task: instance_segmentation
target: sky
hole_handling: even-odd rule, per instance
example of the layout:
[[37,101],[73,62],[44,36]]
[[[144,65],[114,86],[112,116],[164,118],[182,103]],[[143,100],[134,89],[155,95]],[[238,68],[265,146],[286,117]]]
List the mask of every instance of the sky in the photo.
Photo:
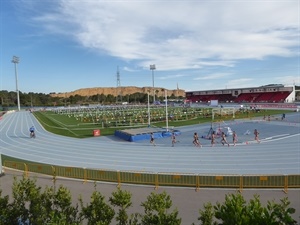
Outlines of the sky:
[[[190,91],[255,87],[269,84],[300,85],[300,57],[299,53],[300,41],[300,0],[129,0],[0,0],[0,90],[16,91],[16,79],[19,91],[26,93],[61,93],[73,91],[83,88],[128,86],[145,87],[157,87]],[[12,63],[13,56],[19,57],[19,64]],[[150,70],[150,65],[155,65],[156,70]]]

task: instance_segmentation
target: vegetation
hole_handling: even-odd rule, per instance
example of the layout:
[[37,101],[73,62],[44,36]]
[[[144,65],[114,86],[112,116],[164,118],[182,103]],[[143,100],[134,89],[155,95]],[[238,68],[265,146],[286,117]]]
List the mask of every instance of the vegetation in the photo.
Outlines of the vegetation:
[[[42,188],[36,184],[36,180],[24,177],[18,181],[15,176],[12,189],[12,200],[8,196],[2,196],[2,192],[0,188],[0,225],[7,225],[31,224],[40,225],[48,224],[71,225],[89,224],[98,225],[111,225],[114,219],[118,225],[177,225],[181,224],[181,220],[178,210],[174,207],[170,197],[166,192],[160,193],[152,193],[148,196],[146,201],[139,205],[144,209],[144,213],[135,213],[128,215],[128,210],[132,205],[131,199],[132,195],[130,192],[119,189],[112,194],[108,201],[105,198],[100,192],[95,189],[91,195],[91,201],[85,205],[80,195],[79,198],[79,204],[73,201],[70,190],[62,186],[56,188],[55,186]],[[259,196],[255,196],[248,204],[240,193],[226,195],[224,203],[217,203],[213,205],[210,203],[206,203],[203,208],[199,210],[199,216],[198,220],[200,225],[289,225],[296,225],[296,221],[291,216],[295,213],[295,209],[289,207],[290,203],[287,198],[281,199],[279,203],[272,201],[268,201],[267,206],[263,206],[260,201]]]
[[[51,95],[40,93],[35,93],[31,92],[27,93],[19,92],[20,101],[20,105],[23,107],[42,106],[46,106],[63,105],[63,101],[61,98],[53,97],[49,96]],[[17,95],[15,91],[10,91],[10,92],[3,90],[1,91],[0,92],[0,105],[5,109],[9,108],[13,108],[17,106]]]
[[[100,94],[89,96],[72,95],[69,97],[62,98],[60,97],[52,97],[50,94],[36,93],[31,92],[27,93],[19,92],[20,102],[21,107],[42,107],[59,106],[82,105],[97,104],[108,105],[117,103],[118,98],[117,96]],[[15,91],[10,91],[2,90],[0,93],[0,104],[4,109],[11,108],[17,108],[17,95]],[[142,93],[136,93],[128,95],[122,96],[123,99],[129,103],[147,103],[148,99],[148,94]],[[163,101],[164,97],[156,96],[157,100]],[[176,98],[173,94],[169,98],[174,99]],[[179,99],[183,99],[184,97],[180,95]],[[150,96],[150,101],[152,101],[153,96]]]
[[[289,208],[290,203],[287,198],[281,199],[279,204],[274,201],[268,201],[266,208],[261,203],[258,195],[255,195],[253,199],[252,198],[248,204],[241,194],[231,194],[225,196],[225,203],[218,203],[214,206],[210,203],[204,204],[204,210],[199,211],[200,215],[201,216],[197,219],[203,222],[199,224],[208,225],[216,225],[220,224],[225,225],[268,225],[288,225],[297,224],[295,220],[290,215],[295,213],[295,208]],[[222,223],[216,222],[218,221],[222,221]]]

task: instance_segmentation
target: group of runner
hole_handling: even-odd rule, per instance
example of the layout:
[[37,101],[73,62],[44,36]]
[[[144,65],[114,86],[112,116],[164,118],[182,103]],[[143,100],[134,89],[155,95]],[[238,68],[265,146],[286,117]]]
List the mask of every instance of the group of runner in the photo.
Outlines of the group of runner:
[[[230,146],[230,145],[226,138],[226,135],[223,131],[221,134],[221,142],[224,147],[225,143],[229,148]],[[212,132],[210,139],[211,139],[211,145],[212,147],[215,146],[216,142],[216,136],[215,132]],[[235,131],[234,132],[233,130],[232,135],[233,146],[236,146],[236,144],[238,141],[238,137]],[[260,143],[259,134],[259,132],[256,128],[254,131],[254,140],[258,142],[259,143]]]
[[[221,134],[221,142],[224,147],[225,143],[229,148],[230,146],[230,145],[226,138],[226,135],[223,131]],[[216,135],[214,131],[211,135],[211,146],[214,147],[216,143]],[[236,144],[238,140],[237,135],[235,131],[232,132],[233,146],[236,146]]]
[[[171,137],[172,143],[172,147],[174,147],[175,143],[179,142],[181,141],[176,140],[176,136],[174,132],[172,132]],[[150,135],[150,142],[153,146],[157,146],[156,145],[154,138],[154,134],[152,132]]]
[[[196,131],[193,136],[193,142],[194,146],[199,147],[201,148],[202,146],[201,142],[199,141],[199,137]],[[230,145],[226,138],[226,135],[223,131],[221,134],[221,143],[224,147],[225,143],[229,148],[230,146]],[[211,147],[214,147],[216,143],[216,136],[215,132],[212,132],[210,139],[211,141]],[[236,144],[238,141],[238,137],[235,131],[233,131],[232,134],[232,138],[233,146],[236,146]],[[175,143],[179,142],[180,141],[176,140],[176,136],[174,132],[173,131],[171,135],[172,147],[174,147]],[[256,128],[254,131],[254,140],[260,143],[259,134],[258,130]],[[150,136],[150,143],[154,146],[156,146],[153,133],[151,133]]]

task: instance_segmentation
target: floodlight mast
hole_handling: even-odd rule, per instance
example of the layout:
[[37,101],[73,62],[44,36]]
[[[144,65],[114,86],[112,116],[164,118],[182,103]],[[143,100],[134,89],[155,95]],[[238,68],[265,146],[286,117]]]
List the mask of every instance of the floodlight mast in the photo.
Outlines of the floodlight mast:
[[153,103],[155,103],[155,97],[154,82],[154,71],[156,68],[155,64],[151,64],[153,65],[150,65],[150,69],[152,72],[152,79],[153,93]]
[[165,110],[166,124],[166,131],[168,132],[169,131],[168,120],[168,100],[167,93],[167,89],[163,89],[165,96]]
[[19,57],[15,56],[13,56],[12,63],[16,64],[15,65],[15,72],[16,84],[17,100],[18,107],[18,111],[20,111],[20,99],[19,95],[18,82],[18,76],[17,69],[17,65],[19,62]]
[[150,120],[151,122],[150,115],[150,99],[149,94],[150,96],[150,92],[148,89],[147,93],[148,103],[147,102],[148,114],[148,127],[150,127]]

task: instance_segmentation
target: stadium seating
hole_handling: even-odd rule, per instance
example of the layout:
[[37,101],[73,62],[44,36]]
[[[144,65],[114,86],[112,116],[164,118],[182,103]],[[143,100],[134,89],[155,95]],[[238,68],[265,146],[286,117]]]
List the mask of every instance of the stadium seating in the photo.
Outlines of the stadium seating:
[[277,92],[272,96],[271,101],[274,102],[278,103],[283,102],[284,102],[286,98],[290,95],[290,93],[286,91],[287,92]]
[[266,93],[261,93],[255,100],[255,102],[269,102],[275,93],[273,92],[268,92]]
[[223,103],[227,102],[244,103],[280,103],[285,102],[285,99],[290,95],[290,91],[284,91],[280,92],[273,92],[251,93],[242,93],[237,96],[237,97],[233,96],[230,94],[223,94],[203,95],[187,96],[188,100],[194,102],[192,103],[198,102],[207,103],[211,101],[212,100],[218,100],[218,102]]
[[247,93],[241,93],[235,100],[235,102],[239,103],[244,102],[254,102],[256,98],[257,98],[259,94]]

